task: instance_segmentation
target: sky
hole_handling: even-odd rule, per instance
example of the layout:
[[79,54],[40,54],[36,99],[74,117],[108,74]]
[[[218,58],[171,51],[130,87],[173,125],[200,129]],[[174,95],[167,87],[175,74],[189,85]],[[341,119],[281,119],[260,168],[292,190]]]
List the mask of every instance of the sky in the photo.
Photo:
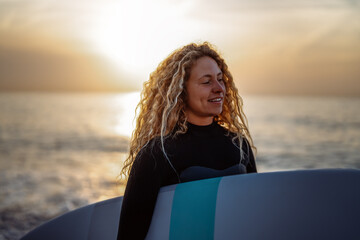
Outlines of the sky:
[[325,95],[360,96],[360,0],[319,0],[315,1],[275,0],[225,0],[221,1],[207,0],[73,0],[0,0],[0,91],[139,91],[149,75],[164,58],[174,50],[188,43],[208,41],[216,46],[228,64],[241,94],[312,95],[321,96]]

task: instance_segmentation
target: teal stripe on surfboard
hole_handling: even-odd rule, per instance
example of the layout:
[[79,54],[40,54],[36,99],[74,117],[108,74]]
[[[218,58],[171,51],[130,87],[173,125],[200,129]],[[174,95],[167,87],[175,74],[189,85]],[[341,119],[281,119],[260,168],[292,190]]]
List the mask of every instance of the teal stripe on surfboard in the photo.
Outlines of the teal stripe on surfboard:
[[190,239],[205,240],[214,238],[214,230],[216,206],[218,187],[222,177],[218,178],[215,178],[181,184],[177,185],[174,195],[171,215],[171,219],[169,237],[170,240]]

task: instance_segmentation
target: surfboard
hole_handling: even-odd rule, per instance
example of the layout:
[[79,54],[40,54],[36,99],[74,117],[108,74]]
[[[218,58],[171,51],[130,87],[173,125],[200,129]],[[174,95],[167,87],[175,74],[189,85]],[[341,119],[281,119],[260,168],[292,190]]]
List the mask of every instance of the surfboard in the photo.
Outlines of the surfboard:
[[[304,170],[236,175],[202,180],[167,186],[160,189],[151,224],[146,239],[151,240],[168,239],[172,240],[185,239],[238,239],[253,240],[266,239],[270,240],[307,239],[360,239],[360,170],[352,169],[325,169],[321,170]],[[86,206],[65,214],[42,225],[25,235],[22,240],[46,239],[89,240],[95,239],[108,240],[115,240],[117,236],[118,223],[121,209],[122,197],[118,197]]]

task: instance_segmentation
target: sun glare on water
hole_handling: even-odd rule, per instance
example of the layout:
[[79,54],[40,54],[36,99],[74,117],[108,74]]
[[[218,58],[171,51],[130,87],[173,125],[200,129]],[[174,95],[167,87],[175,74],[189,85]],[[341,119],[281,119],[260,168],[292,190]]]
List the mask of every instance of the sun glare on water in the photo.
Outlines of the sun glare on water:
[[140,98],[140,92],[134,92],[132,93],[120,94],[114,99],[113,104],[121,106],[120,112],[117,114],[113,131],[119,135],[126,136],[130,137],[135,127],[135,111],[136,107],[139,102]]
[[191,3],[186,1],[179,4],[173,4],[163,1],[128,0],[128,1],[115,1],[105,5],[97,12],[101,12],[96,17],[95,25],[92,29],[91,37],[95,50],[111,60],[115,66],[126,72],[137,75],[149,74],[164,57],[181,44],[187,40],[186,34],[179,34],[182,30],[186,29],[188,23],[183,15],[189,7]]

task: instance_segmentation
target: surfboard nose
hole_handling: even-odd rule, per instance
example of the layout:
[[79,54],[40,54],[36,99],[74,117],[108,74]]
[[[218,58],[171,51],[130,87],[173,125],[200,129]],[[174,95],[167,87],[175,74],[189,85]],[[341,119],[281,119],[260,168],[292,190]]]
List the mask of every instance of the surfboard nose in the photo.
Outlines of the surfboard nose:
[[122,197],[115,198],[103,201],[80,208],[65,214],[47,222],[36,228],[21,238],[21,240],[97,240],[114,240],[117,238],[118,226],[122,201]]

